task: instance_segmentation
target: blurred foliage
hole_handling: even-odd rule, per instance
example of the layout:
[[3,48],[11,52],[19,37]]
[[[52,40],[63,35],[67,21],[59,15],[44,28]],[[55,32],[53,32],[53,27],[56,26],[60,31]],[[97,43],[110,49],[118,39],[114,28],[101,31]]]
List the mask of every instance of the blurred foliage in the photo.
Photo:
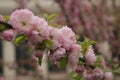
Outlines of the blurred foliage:
[[61,24],[63,21],[65,22],[81,37],[79,38],[84,38],[84,36],[85,36],[92,40],[94,40],[99,43],[97,44],[96,43],[96,47],[98,54],[99,52],[100,54],[99,49],[97,46],[100,43],[101,44],[105,44],[101,42],[107,41],[109,44],[110,49],[109,49],[112,54],[117,57],[120,56],[120,25],[119,20],[120,22],[120,7],[115,4],[117,0],[111,0],[112,2],[111,6],[109,8],[108,6],[108,2],[110,1],[104,0],[94,1],[94,2],[91,0],[55,0],[59,5],[60,6],[62,11],[61,12],[62,16],[65,17],[65,20],[61,19]]

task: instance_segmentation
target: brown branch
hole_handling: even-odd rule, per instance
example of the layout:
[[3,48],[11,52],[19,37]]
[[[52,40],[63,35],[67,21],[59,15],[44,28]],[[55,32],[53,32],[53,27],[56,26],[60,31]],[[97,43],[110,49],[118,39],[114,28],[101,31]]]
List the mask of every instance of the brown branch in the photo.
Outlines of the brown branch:
[[4,25],[5,26],[9,29],[13,29],[12,25],[6,22],[0,21],[0,25]]

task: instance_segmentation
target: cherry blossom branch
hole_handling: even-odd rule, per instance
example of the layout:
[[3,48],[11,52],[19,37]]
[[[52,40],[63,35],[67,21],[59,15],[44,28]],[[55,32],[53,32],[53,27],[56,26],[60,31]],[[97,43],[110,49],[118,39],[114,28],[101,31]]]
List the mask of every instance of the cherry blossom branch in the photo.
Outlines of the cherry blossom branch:
[[[74,73],[72,76],[73,78],[76,74],[75,80],[78,80],[77,76],[78,78],[79,76],[79,80],[83,79],[86,80],[113,80],[113,77],[112,72],[108,71],[106,71],[106,64],[103,57],[95,55],[92,45],[96,43],[86,38],[85,39],[83,42],[80,42],[77,38],[75,34],[72,30],[72,29],[67,26],[62,26],[64,27],[57,28],[57,26],[52,26],[47,23],[51,20],[51,19],[55,17],[55,15],[51,15],[49,16],[46,14],[44,14],[45,19],[34,15],[30,10],[26,9],[20,9],[22,10],[17,10],[13,12],[10,16],[9,23],[3,22],[1,21],[0,23],[9,27],[5,27],[8,29],[3,30],[1,33],[2,38],[8,41],[15,41],[13,42],[17,45],[23,41],[27,40],[29,45],[34,51],[33,55],[37,58],[36,60],[38,61],[39,65],[41,65],[43,56],[43,54],[45,54],[46,49],[47,51],[46,53],[49,58],[49,60],[61,68],[64,68],[68,66],[72,69]],[[15,32],[19,35],[15,37]],[[10,28],[12,27],[13,29]]]

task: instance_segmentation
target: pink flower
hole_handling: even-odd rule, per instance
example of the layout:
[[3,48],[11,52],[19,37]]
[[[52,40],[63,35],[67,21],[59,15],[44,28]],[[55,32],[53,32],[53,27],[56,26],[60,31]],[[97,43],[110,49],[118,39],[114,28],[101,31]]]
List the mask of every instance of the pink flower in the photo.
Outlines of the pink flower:
[[31,61],[30,66],[32,67],[36,67],[38,64],[38,59],[34,54],[31,56],[30,63]]
[[97,79],[102,79],[104,77],[104,73],[102,69],[97,67],[93,70],[92,75],[93,77]]
[[73,44],[70,49],[71,53],[72,54],[79,57],[82,57],[81,50],[81,48],[82,50],[81,45],[77,44]]
[[105,80],[113,80],[113,77],[112,72],[105,72],[105,76],[104,74],[105,78]]
[[96,58],[96,57],[92,48],[92,46],[90,46],[87,51],[85,55],[86,60],[87,64],[91,65],[95,62]]
[[66,52],[66,49],[60,47],[60,48],[57,49],[54,53],[54,54],[56,57],[56,58],[60,59],[60,58],[65,56]]
[[60,59],[65,56],[66,52],[66,49],[62,48],[58,48],[54,53],[51,53],[49,57],[51,61],[52,61],[56,64],[59,63]]
[[30,11],[26,9],[20,9],[22,10],[17,10],[12,13],[10,17],[10,22],[14,29],[20,33],[24,34],[22,33],[27,34],[32,30],[33,30],[35,26],[34,25],[34,21],[33,20],[34,14]]
[[75,68],[75,72],[78,73],[83,72],[85,68],[83,67],[85,66],[78,66]]
[[76,43],[76,39],[75,34],[72,30],[73,29],[66,27],[68,26],[65,26],[59,29],[60,33],[61,40],[62,46],[68,50],[69,50],[72,45]]
[[0,76],[0,80],[5,80],[3,76]]
[[103,79],[104,75],[104,74],[103,70],[97,67],[91,72],[88,70],[90,69],[86,70],[88,69],[84,70],[83,75],[83,77],[87,80],[99,80]]
[[103,58],[100,63],[105,69],[106,67],[106,63],[104,59],[105,58]]
[[36,44],[41,43],[44,39],[40,36],[38,32],[34,31],[30,32],[32,33],[27,34],[28,37],[30,42]]
[[50,35],[49,36],[53,43],[53,48],[55,49],[62,46],[61,41],[60,33],[58,28],[54,28],[49,26],[51,28],[50,33]]
[[72,45],[76,43],[76,40],[74,32],[69,28],[66,26],[59,29],[58,28],[54,28],[49,26],[51,28],[50,31],[50,35],[49,36],[53,43],[54,49],[58,47],[62,47],[61,46],[66,49],[69,50]]
[[78,65],[79,59],[81,56],[82,58],[81,50],[81,46],[77,44],[73,44],[75,45],[72,45],[70,49],[71,53],[69,54],[68,61],[68,65],[73,68],[74,68]]
[[2,34],[2,36],[5,40],[10,41],[14,38],[14,31],[12,30],[5,30]]
[[48,38],[48,37],[50,33],[50,29],[47,22],[42,18],[40,18],[36,16],[34,18],[35,26],[36,26],[35,30],[38,34],[44,38]]
[[84,70],[83,75],[83,77],[87,80],[95,80],[92,78],[92,74],[87,72],[89,71],[88,70]]
[[39,50],[38,50],[34,52],[34,54],[36,57],[40,57],[45,53],[43,51]]

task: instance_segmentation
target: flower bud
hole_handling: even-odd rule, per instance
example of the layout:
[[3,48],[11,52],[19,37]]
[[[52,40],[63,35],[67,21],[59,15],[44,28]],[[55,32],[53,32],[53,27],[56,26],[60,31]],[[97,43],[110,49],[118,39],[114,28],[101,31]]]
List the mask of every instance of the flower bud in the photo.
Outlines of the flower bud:
[[112,72],[106,72],[105,75],[105,80],[113,80],[113,77]]
[[14,34],[13,30],[5,30],[4,32],[3,30],[2,36],[5,40],[10,41],[14,38]]

